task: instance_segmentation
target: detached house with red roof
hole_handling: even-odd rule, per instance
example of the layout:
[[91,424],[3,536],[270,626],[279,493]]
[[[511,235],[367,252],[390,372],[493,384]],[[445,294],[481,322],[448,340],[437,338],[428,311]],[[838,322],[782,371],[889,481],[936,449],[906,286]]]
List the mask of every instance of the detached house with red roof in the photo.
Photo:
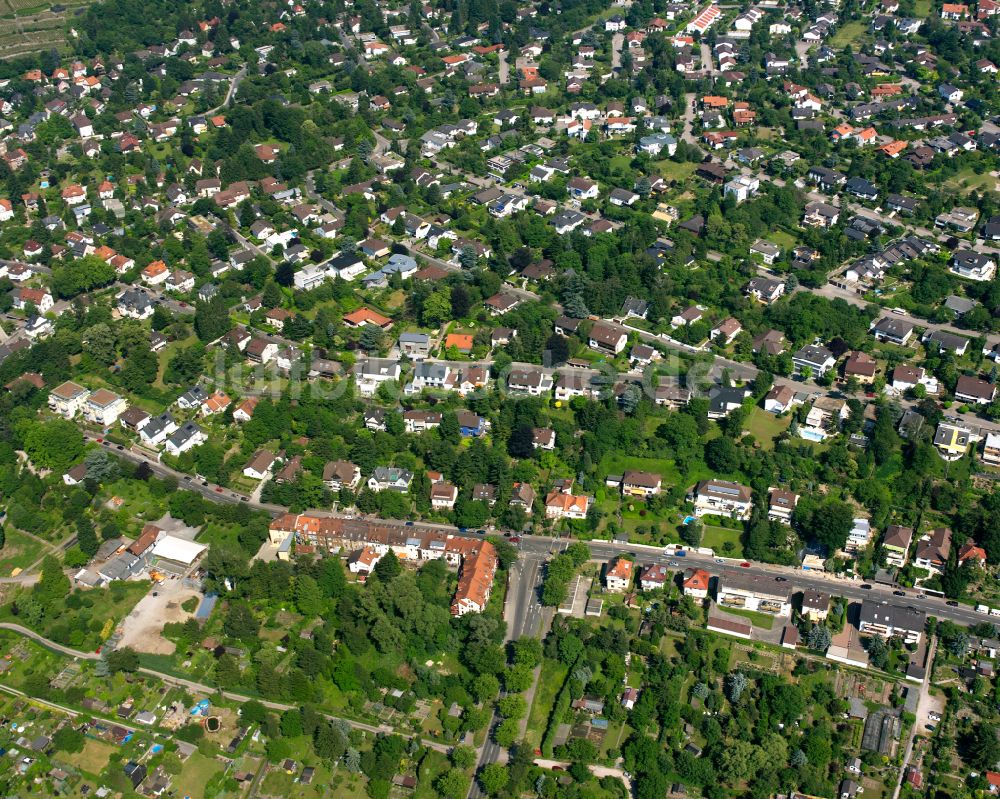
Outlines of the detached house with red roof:
[[392,320],[366,307],[364,307],[343,316],[343,322],[350,327],[358,328],[367,325],[373,325],[382,329],[388,329],[392,324]]
[[557,490],[552,490],[545,499],[546,517],[554,519],[585,519],[591,503],[591,497],[584,495],[575,495]]
[[54,305],[54,301],[52,296],[46,289],[26,288],[15,289],[12,294],[13,302],[13,307],[19,310],[24,310],[30,305],[34,305],[39,313],[45,313],[52,309]]
[[634,565],[632,561],[622,557],[616,557],[608,566],[605,573],[605,584],[608,591],[615,592],[625,592],[631,585]]
[[170,273],[165,263],[160,259],[151,263],[141,270],[141,278],[147,285],[156,286],[165,283],[168,278]]
[[697,599],[705,599],[708,595],[711,576],[708,572],[702,569],[694,568],[690,568],[685,571],[682,586],[684,595],[693,597]]

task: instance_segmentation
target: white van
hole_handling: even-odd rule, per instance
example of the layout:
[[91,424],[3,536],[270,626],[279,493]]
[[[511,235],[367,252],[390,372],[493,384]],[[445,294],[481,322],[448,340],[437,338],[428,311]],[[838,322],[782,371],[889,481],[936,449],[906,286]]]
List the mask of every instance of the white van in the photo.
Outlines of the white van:
[[993,616],[1000,616],[1000,608],[994,608],[990,610],[990,615]]
[[981,604],[976,606],[975,610],[977,613],[988,614],[991,612],[989,606],[983,605]]

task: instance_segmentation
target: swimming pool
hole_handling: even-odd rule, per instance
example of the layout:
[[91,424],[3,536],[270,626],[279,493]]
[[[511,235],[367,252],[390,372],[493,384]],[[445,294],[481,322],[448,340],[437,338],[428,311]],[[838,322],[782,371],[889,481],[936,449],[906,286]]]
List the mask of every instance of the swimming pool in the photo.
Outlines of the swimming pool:
[[826,434],[822,431],[806,428],[800,428],[798,432],[800,437],[807,440],[815,442],[821,442],[825,440]]

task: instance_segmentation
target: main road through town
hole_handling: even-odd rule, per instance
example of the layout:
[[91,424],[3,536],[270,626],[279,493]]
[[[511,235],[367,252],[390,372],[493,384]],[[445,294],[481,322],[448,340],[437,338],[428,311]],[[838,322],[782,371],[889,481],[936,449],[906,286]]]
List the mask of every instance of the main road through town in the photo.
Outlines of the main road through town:
[[[745,571],[784,578],[794,589],[813,589],[854,600],[873,599],[904,607],[911,606],[936,617],[967,625],[988,619],[967,605],[948,606],[943,598],[933,597],[918,598],[919,591],[910,589],[902,597],[893,593],[894,587],[865,583],[820,572],[754,562]],[[531,635],[542,622],[542,610],[534,593],[543,571],[543,561],[551,554],[565,548],[570,539],[536,535],[523,535],[518,546],[521,558],[535,564],[528,579],[516,579],[512,576],[507,596],[507,603],[514,603],[514,610],[507,613],[508,624],[515,638],[525,634]],[[682,558],[658,547],[630,543],[593,540],[586,542],[593,560],[606,561],[619,554],[633,554],[639,564],[652,563],[665,564],[676,570],[696,565],[714,576],[745,570],[737,564],[747,561],[719,558],[687,550]],[[288,511],[282,506],[242,500],[238,492],[183,475],[157,461],[147,452],[109,446],[112,453],[136,463],[146,463],[156,476],[176,478],[179,487],[194,491],[211,500],[231,504],[244,503],[256,510],[263,510],[276,517]],[[469,535],[450,525],[416,522],[407,529],[436,530],[448,535]],[[344,516],[327,511],[312,511],[320,515]],[[518,625],[532,625],[531,630],[519,632]],[[99,437],[86,433],[88,440],[96,441]],[[392,525],[394,520],[379,520]]]

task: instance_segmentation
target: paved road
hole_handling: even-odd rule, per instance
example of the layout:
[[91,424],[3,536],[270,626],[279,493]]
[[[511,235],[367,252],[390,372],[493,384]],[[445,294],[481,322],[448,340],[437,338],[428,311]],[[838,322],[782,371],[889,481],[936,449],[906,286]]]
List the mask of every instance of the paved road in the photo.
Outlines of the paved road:
[[[882,310],[880,316],[887,315],[910,324],[925,331],[944,331],[970,339],[975,339],[983,334],[977,331],[958,328],[946,323],[935,323],[906,313],[900,314],[893,313],[887,310]],[[811,292],[829,299],[842,299],[855,307],[865,308],[872,304],[856,292],[851,290],[842,288],[831,283],[826,283],[821,287],[814,289],[810,289]],[[984,336],[989,347],[1000,342],[1000,335],[993,334]]]
[[137,464],[146,463],[154,474],[162,478],[170,477],[177,480],[179,488],[192,491],[214,501],[230,504],[245,504],[256,510],[263,510],[276,517],[286,512],[288,508],[271,504],[242,500],[243,494],[211,483],[195,480],[192,476],[183,474],[161,463],[145,452],[127,448],[118,449],[120,445],[116,445],[96,433],[83,431],[84,438],[93,442],[99,442],[113,454]]
[[310,171],[306,175],[304,183],[306,196],[311,199],[319,205],[326,211],[333,214],[340,215],[340,210],[332,203],[320,195],[315,188],[315,183],[313,175],[314,171]]
[[27,628],[15,623],[5,622],[0,622],[0,628],[17,633],[33,640],[46,648],[66,656],[76,658],[87,660],[98,660],[100,656],[93,652],[83,652],[54,642]]
[[502,86],[509,82],[510,70],[508,59],[509,54],[507,49],[505,48],[498,53],[499,67],[499,82]]
[[266,259],[272,265],[274,261],[269,252],[255,244],[243,235],[240,231],[224,221],[220,223],[220,227],[228,233],[234,241],[235,241],[242,247]]
[[[753,572],[785,577],[795,589],[815,589],[857,600],[876,598],[894,605],[911,606],[935,616],[968,625],[984,621],[983,615],[966,606],[950,607],[941,599],[931,597],[921,600],[916,597],[917,591],[909,590],[906,597],[894,597],[889,588],[877,585],[869,590],[861,588],[862,583],[819,572],[808,571],[770,564],[753,563]],[[684,559],[669,555],[658,548],[639,544],[623,544],[601,541],[586,542],[594,559],[604,562],[622,552],[635,553],[640,561],[667,564],[675,561],[679,570],[695,564],[716,576],[732,568],[732,561],[719,565],[712,557],[690,552]],[[195,480],[151,459],[146,455],[124,449],[114,453],[136,463],[147,463],[156,475],[178,479],[179,487],[194,491],[213,501],[235,504],[242,502],[240,494],[211,484],[203,485]],[[523,557],[546,558],[554,547],[562,546],[566,540],[547,536],[525,535],[519,546]],[[276,517],[288,511],[284,506],[254,502],[245,502],[252,508],[265,511]],[[417,522],[414,527],[456,535],[461,535],[455,526]],[[96,442],[98,435],[85,432],[85,438]],[[342,515],[326,511],[310,511],[332,516]],[[531,611],[531,603],[523,604],[526,613]],[[402,527],[404,521],[381,520],[390,524],[395,521]]]
[[694,146],[698,147],[698,142],[693,133],[693,123],[696,111],[696,94],[687,92],[684,96],[684,110],[682,116],[682,130],[680,138],[687,143]]
[[385,137],[376,130],[373,129],[372,132],[376,140],[376,144],[372,152],[376,156],[384,155],[389,151],[391,144],[390,140]]
[[611,66],[613,71],[619,70],[621,65],[621,55],[624,42],[624,35],[619,32],[615,32],[612,38]]
[[[544,565],[543,557],[529,555],[518,560],[511,568],[508,579],[504,616],[507,626],[505,641],[511,641],[526,637],[543,637],[551,619],[551,610],[540,605],[540,594]],[[485,766],[496,762],[507,763],[508,751],[497,744],[490,733],[479,750],[476,772]],[[469,799],[480,799],[484,794],[478,782],[474,780],[469,791]],[[530,709],[539,670],[536,670],[535,680],[525,696],[526,705]],[[495,712],[489,727],[491,733],[502,720]],[[521,723],[521,734],[517,737],[522,738],[527,721],[527,714]]]
[[[967,625],[982,622],[987,618],[967,606],[949,607],[943,599],[931,597],[918,599],[919,590],[907,589],[904,597],[894,596],[890,587],[873,584],[871,589],[862,589],[863,582],[842,578],[823,572],[806,571],[790,567],[754,562],[749,569],[743,570],[737,564],[741,561],[724,558],[722,564],[716,563],[716,558],[691,551],[684,557],[666,554],[658,547],[637,544],[591,541],[587,543],[593,559],[606,562],[618,554],[629,553],[634,554],[639,564],[651,563],[664,564],[677,571],[693,566],[704,569],[714,576],[744,572],[782,577],[787,580],[790,590],[813,589],[854,600],[873,599],[904,607],[911,606],[936,617]],[[542,536],[523,536],[520,546],[523,555],[531,554],[540,555],[547,553],[558,540]]]
[[718,71],[713,60],[711,46],[703,40],[700,45],[700,70],[710,75],[714,75]]
[[239,71],[234,75],[227,89],[226,95],[222,103],[214,108],[209,110],[204,113],[204,117],[209,117],[228,107],[233,99],[238,88],[247,73],[247,66],[243,65]]

